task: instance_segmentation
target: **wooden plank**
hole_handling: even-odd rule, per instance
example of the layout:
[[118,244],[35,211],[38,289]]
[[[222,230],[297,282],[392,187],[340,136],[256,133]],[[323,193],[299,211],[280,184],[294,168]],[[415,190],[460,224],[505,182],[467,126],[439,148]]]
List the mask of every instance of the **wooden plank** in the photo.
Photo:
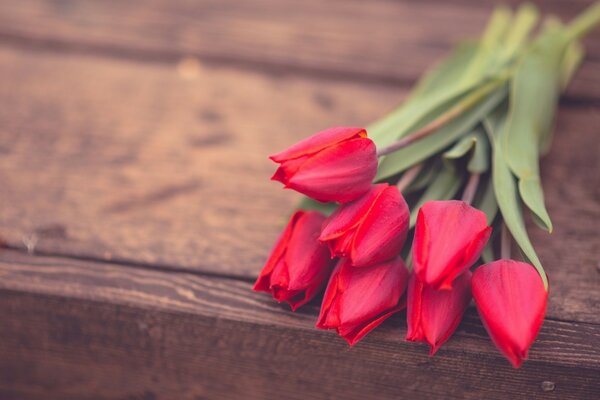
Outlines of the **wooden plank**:
[[[107,1],[68,1],[26,0],[0,3],[0,40],[57,49],[82,51],[145,59],[172,60],[187,55],[197,56],[206,61],[239,65],[275,72],[306,72],[323,76],[329,79],[359,79],[403,85],[411,84],[422,71],[445,54],[459,40],[480,35],[495,2],[386,1],[380,0],[373,2],[352,1],[286,0],[255,0],[240,2],[216,0],[166,2],[161,0]],[[600,33],[594,33],[586,42],[592,62],[585,65],[568,93],[570,97],[599,100],[600,96]],[[540,1],[543,12],[554,12],[569,20],[593,1]]]
[[[525,366],[519,370],[513,370],[492,346],[474,312],[470,311],[454,337],[432,358],[428,358],[425,347],[404,342],[405,327],[401,314],[385,323],[362,342],[351,349],[332,333],[314,330],[315,306],[295,314],[275,304],[265,296],[250,292],[250,284],[235,280],[44,257],[32,257],[10,251],[0,252],[0,317],[4,322],[0,335],[0,396],[14,398],[139,398],[255,398],[259,399],[280,397],[283,392],[286,398],[397,398],[402,395],[410,398],[481,399],[511,398],[520,399],[591,399],[600,396],[600,325],[547,320]],[[545,380],[555,383],[554,391],[545,392],[540,387]]]
[[[337,82],[328,84],[296,77],[272,77],[249,72],[204,67],[192,81],[181,78],[174,65],[150,65],[72,55],[38,54],[27,51],[0,49],[0,76],[11,76],[0,87],[1,110],[0,161],[0,236],[10,245],[43,253],[148,264],[252,279],[259,271],[286,215],[297,197],[268,180],[274,166],[264,157],[315,130],[333,124],[362,124],[393,106],[400,94],[386,87]],[[595,134],[600,118],[593,107],[584,107],[560,109],[555,147],[542,166],[549,210],[555,221],[556,231],[550,236],[531,226],[532,236],[551,277],[554,316],[564,320],[599,322],[600,280],[596,265],[595,222],[600,214],[597,198],[599,164]]]
[[266,156],[317,130],[332,124],[360,124],[373,118],[396,103],[402,94],[393,89],[340,82],[324,85],[320,82],[290,77],[274,77],[228,69],[202,68],[192,81],[181,77],[175,65],[149,65],[87,57],[41,54],[4,49],[0,51],[0,76],[8,77],[0,87],[1,110],[0,161],[0,236],[13,246],[35,245],[38,251],[106,259],[117,259],[249,277],[257,273],[277,235],[284,218],[298,197],[269,180],[275,168]]

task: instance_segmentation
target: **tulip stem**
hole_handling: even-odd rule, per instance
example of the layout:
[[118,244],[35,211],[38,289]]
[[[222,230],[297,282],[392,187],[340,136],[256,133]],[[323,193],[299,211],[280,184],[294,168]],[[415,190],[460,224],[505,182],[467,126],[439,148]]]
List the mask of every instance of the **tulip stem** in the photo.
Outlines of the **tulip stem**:
[[413,166],[404,173],[396,185],[398,189],[401,193],[413,182],[418,175],[424,165],[421,163]]
[[433,133],[465,112],[479,103],[483,99],[505,82],[510,75],[505,73],[498,78],[487,83],[468,95],[453,107],[424,126],[386,147],[377,150],[377,156],[380,157],[397,151]]
[[377,156],[380,157],[397,151],[433,133],[446,124],[464,112],[467,108],[460,105],[455,107],[446,113],[435,119],[428,124],[408,135],[402,138],[388,146],[380,149],[377,152]]
[[480,178],[480,174],[476,173],[471,174],[463,192],[462,201],[468,204],[471,204],[474,198],[479,182]]
[[501,252],[500,257],[503,259],[510,259],[511,255],[511,239],[509,231],[505,223],[503,221],[501,228],[501,241],[500,246],[501,246],[500,250]]

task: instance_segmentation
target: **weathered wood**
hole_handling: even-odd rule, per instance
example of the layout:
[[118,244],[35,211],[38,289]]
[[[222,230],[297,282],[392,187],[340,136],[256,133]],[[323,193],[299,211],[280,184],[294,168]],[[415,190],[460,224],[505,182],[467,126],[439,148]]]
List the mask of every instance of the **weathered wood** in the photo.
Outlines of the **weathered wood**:
[[[426,347],[404,342],[405,326],[401,315],[391,319],[352,349],[332,333],[314,330],[315,306],[294,314],[279,306],[262,294],[251,293],[249,283],[227,279],[44,257],[32,257],[9,251],[0,254],[0,318],[4,321],[0,336],[0,396],[21,398],[190,398],[278,398],[284,393],[286,398],[397,398],[404,395],[408,398],[487,399],[503,398],[592,399],[600,396],[600,325],[547,320],[525,366],[519,370],[512,369],[493,347],[474,312],[470,311],[454,337],[432,358],[428,358]],[[541,387],[543,381],[554,382],[554,391],[544,392]]]
[[[548,206],[557,230],[550,236],[530,225],[532,237],[550,275],[551,293],[546,322],[524,368],[515,372],[493,347],[472,308],[456,334],[432,360],[424,346],[405,343],[403,315],[395,316],[351,350],[334,334],[313,329],[318,303],[295,314],[250,289],[250,281],[260,268],[285,216],[297,197],[267,180],[274,168],[265,156],[320,128],[336,124],[364,124],[390,109],[405,96],[408,84],[458,39],[479,33],[494,2],[397,1],[345,2],[251,0],[247,2],[134,0],[126,2],[50,1],[25,0],[0,3],[0,222],[0,237],[12,247],[68,257],[111,260],[113,264],[64,258],[30,256],[12,250],[0,253],[0,398],[226,398],[493,398],[593,399],[600,398],[600,275],[597,264],[600,182],[597,134],[600,118],[595,106],[600,98],[600,44],[598,32],[587,41],[590,60],[576,78],[559,113],[554,147],[542,166]],[[590,2],[544,1],[543,8],[570,18]],[[555,382],[555,390],[543,392],[543,381]]]
[[[338,82],[326,85],[310,80],[288,76],[275,78],[249,72],[204,67],[194,80],[181,78],[174,66],[150,65],[87,57],[44,54],[8,49],[0,51],[0,75],[12,77],[0,86],[0,99],[5,106],[0,111],[0,151],[0,181],[4,192],[0,199],[0,236],[11,245],[46,253],[149,264],[251,278],[257,275],[285,216],[296,197],[268,180],[274,166],[264,157],[313,131],[335,123],[362,124],[393,106],[401,95],[391,88]],[[555,221],[556,231],[552,236],[531,227],[532,237],[551,276],[554,316],[564,320],[600,322],[597,310],[600,303],[599,276],[596,267],[595,221],[600,213],[597,200],[599,162],[595,132],[600,120],[594,108],[584,106],[575,108],[563,107],[559,114],[555,147],[542,166],[549,210]]]
[[[313,0],[253,0],[240,3],[215,0],[165,2],[161,0],[100,1],[68,1],[22,0],[18,2],[0,2],[0,40],[39,47],[89,52],[122,57],[168,61],[188,55],[198,56],[204,61],[230,64],[274,72],[317,74],[329,79],[367,80],[402,85],[411,84],[422,71],[445,54],[460,39],[478,37],[496,1],[477,2],[401,1],[349,1],[341,2]],[[586,42],[590,60],[579,73],[580,77],[569,90],[568,97],[600,99],[600,33],[594,33]],[[541,11],[556,13],[568,21],[593,1],[540,1]]]
[[279,227],[297,197],[269,179],[274,167],[267,155],[320,128],[334,124],[359,124],[374,117],[397,102],[401,96],[396,90],[348,83],[324,84],[304,79],[273,77],[227,69],[203,68],[194,80],[186,80],[180,76],[175,65],[149,65],[87,57],[32,53],[0,49],[0,76],[11,77],[0,85],[0,101],[7,106],[1,108],[0,161],[0,236],[12,245],[34,244],[37,250],[54,253],[164,265],[249,277],[256,274],[278,233]]

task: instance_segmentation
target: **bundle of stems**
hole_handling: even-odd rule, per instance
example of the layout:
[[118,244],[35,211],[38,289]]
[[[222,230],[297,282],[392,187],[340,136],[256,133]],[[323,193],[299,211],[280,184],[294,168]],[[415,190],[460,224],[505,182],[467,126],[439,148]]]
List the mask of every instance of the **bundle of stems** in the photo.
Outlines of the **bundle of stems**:
[[[394,111],[366,128],[378,148],[379,168],[376,181],[399,185],[412,210],[410,224],[414,226],[419,208],[427,201],[453,199],[463,193],[463,199],[486,213],[489,224],[498,227],[505,224],[526,259],[538,270],[546,287],[549,282],[525,228],[524,211],[529,211],[535,224],[552,233],[552,223],[545,206],[539,168],[539,157],[550,150],[554,117],[560,93],[567,87],[584,57],[584,51],[580,40],[600,22],[600,3],[595,3],[567,25],[552,15],[541,19],[538,10],[531,4],[523,4],[514,12],[503,6],[496,8],[480,40],[460,43],[447,58],[424,75],[406,100]],[[499,240],[491,240],[482,256],[485,262],[496,259],[500,249]],[[318,209],[327,213],[334,207],[305,198],[300,207],[306,209]],[[408,244],[403,252],[408,256]]]

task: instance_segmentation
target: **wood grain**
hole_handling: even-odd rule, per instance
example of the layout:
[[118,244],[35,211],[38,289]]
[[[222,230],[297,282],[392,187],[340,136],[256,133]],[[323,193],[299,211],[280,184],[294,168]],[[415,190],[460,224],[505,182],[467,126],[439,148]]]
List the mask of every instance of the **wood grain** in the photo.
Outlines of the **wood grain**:
[[[341,123],[362,124],[394,105],[403,94],[382,86],[336,82],[326,85],[300,77],[272,77],[252,72],[204,66],[193,79],[183,78],[174,65],[150,65],[78,55],[69,56],[7,49],[0,51],[0,75],[12,77],[0,86],[0,101],[11,106],[0,109],[0,152],[0,181],[4,190],[0,200],[0,236],[13,247],[28,248],[37,252],[159,266],[250,278],[257,274],[296,196],[267,181],[274,167],[265,156],[322,127]],[[595,221],[600,217],[597,142],[594,135],[600,119],[593,106],[563,107],[559,113],[555,146],[542,165],[549,210],[555,221],[556,231],[551,236],[530,226],[533,240],[551,276],[555,316],[564,320],[600,322],[597,311],[600,298]]]
[[[600,399],[600,277],[597,256],[599,251],[600,187],[597,129],[600,124],[600,37],[597,32],[587,40],[589,60],[576,77],[559,112],[554,148],[542,165],[547,204],[557,230],[550,236],[529,224],[531,235],[550,276],[551,288],[548,317],[523,369],[514,371],[488,340],[474,309],[470,309],[454,337],[430,360],[424,346],[405,343],[403,314],[394,317],[352,349],[333,333],[314,330],[317,302],[296,313],[249,289],[296,197],[268,179],[274,168],[265,156],[325,126],[366,123],[388,111],[405,96],[410,83],[457,40],[477,34],[484,25],[494,1],[336,1],[250,0],[246,2],[137,0],[126,1],[24,0],[0,3],[0,187],[0,240],[20,251],[0,250],[0,399],[182,399],[299,398],[590,399]],[[569,19],[591,2],[587,1],[544,0],[543,8]],[[543,382],[554,383],[554,390],[543,391]]]
[[[495,2],[435,1],[377,1],[259,0],[236,2],[212,0],[170,2],[161,0],[100,1],[22,0],[18,2],[0,2],[0,39],[4,42],[65,51],[88,52],[120,57],[167,62],[189,55],[200,57],[203,61],[277,73],[311,74],[328,79],[364,80],[404,86],[412,84],[422,71],[445,54],[457,41],[478,36],[484,27]],[[567,94],[571,98],[600,100],[600,33],[594,33],[586,40],[589,62],[584,66]],[[556,13],[568,21],[593,1],[538,1],[543,12]]]
[[[600,326],[547,320],[525,366],[519,370],[512,369],[493,347],[474,312],[470,311],[456,334],[434,358],[428,358],[426,347],[404,342],[405,326],[401,315],[392,319],[352,349],[332,333],[314,330],[315,306],[294,314],[279,306],[262,294],[251,293],[249,284],[242,281],[46,257],[33,257],[8,250],[0,255],[0,316],[5,323],[0,333],[0,394],[6,397],[31,398],[174,398],[189,399],[216,398],[276,398],[285,393],[286,398],[397,398],[404,395],[409,398],[486,399],[506,398],[591,399],[600,395]],[[543,381],[552,381],[556,388],[550,392],[541,391]]]
[[393,89],[340,82],[327,85],[306,79],[270,76],[224,68],[203,67],[194,79],[183,78],[175,65],[150,65],[105,59],[4,49],[0,51],[0,76],[11,77],[0,85],[0,101],[11,106],[0,109],[0,150],[0,183],[4,191],[0,199],[0,236],[13,246],[33,245],[37,251],[159,265],[247,277],[256,275],[297,196],[269,180],[275,165],[266,156],[327,125],[364,123],[398,102],[402,94]]

